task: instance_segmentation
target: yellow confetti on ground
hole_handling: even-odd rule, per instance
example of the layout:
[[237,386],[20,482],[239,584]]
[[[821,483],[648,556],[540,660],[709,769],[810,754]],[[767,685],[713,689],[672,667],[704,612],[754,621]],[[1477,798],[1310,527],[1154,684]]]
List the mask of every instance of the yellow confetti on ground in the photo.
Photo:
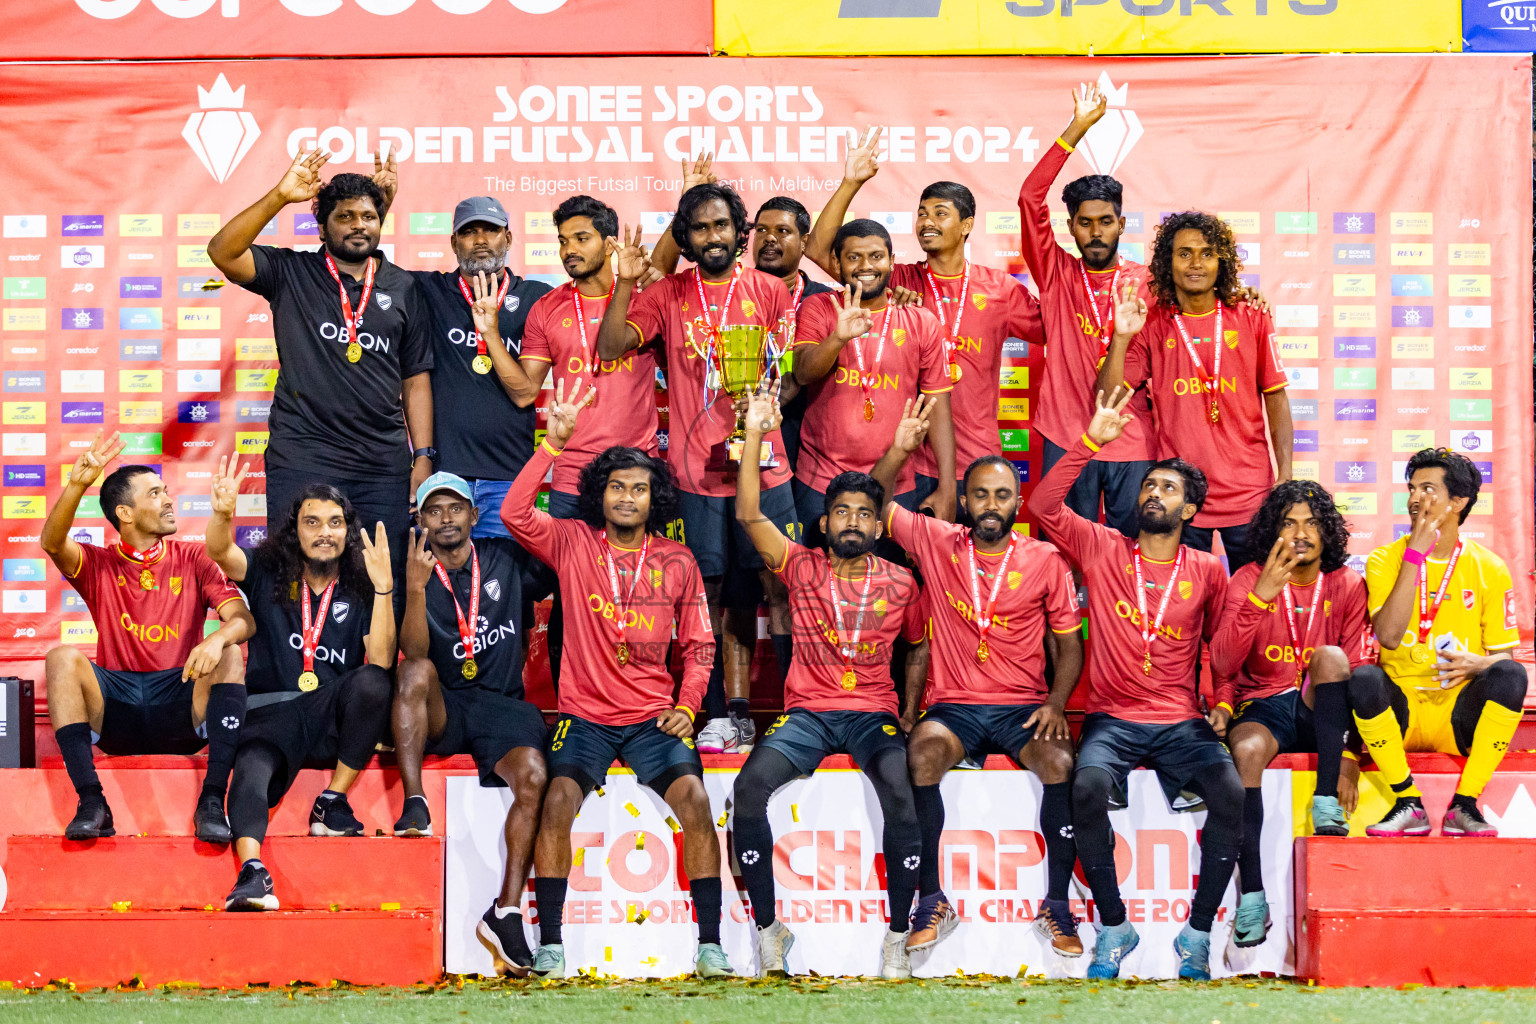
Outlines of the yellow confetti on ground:
[[658,958],[654,956],[642,959],[640,962],[643,966],[652,967],[656,966],[660,962]]
[[624,806],[627,811],[634,817],[638,818],[640,815],[639,809],[631,802],[626,802]]
[[668,815],[664,820],[674,834],[681,832],[681,827],[672,816]]
[[380,905],[380,911],[399,911],[401,908],[401,904],[397,902],[382,902]]

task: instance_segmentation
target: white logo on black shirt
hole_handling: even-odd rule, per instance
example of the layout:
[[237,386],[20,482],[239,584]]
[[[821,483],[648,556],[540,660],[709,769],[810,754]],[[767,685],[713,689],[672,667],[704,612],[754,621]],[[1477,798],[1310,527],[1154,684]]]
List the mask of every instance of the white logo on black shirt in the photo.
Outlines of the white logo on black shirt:
[[391,296],[385,293],[375,293],[375,299],[380,309],[385,311],[389,310],[392,304],[392,300]]
[[499,601],[501,598],[501,587],[499,579],[491,579],[484,584],[484,591],[490,597],[492,601]]
[[332,603],[332,618],[338,624],[344,623],[350,609],[350,603],[343,601],[337,601]]
[[515,294],[509,294],[504,304],[505,310],[509,313],[516,312],[520,305],[520,297]]

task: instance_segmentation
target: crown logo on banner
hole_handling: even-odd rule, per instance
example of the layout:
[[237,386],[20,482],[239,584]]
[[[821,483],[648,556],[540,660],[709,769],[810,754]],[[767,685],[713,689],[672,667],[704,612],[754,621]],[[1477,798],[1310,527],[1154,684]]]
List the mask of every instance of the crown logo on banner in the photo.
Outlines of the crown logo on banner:
[[221,72],[210,90],[197,86],[199,110],[190,114],[181,134],[207,171],[220,183],[226,181],[260,135],[260,130],[252,114],[242,110],[246,86],[234,90]]
[[1077,147],[1096,173],[1110,175],[1117,170],[1145,132],[1135,112],[1126,106],[1129,83],[1124,83],[1118,89],[1114,87],[1106,70],[1100,74],[1097,85],[1107,98],[1108,108],[1103,118],[1090,129]]

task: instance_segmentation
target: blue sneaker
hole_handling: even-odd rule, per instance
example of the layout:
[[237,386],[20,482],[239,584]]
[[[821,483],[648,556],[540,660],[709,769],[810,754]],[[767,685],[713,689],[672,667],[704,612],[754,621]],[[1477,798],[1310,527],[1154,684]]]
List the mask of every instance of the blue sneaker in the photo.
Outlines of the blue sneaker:
[[1112,927],[1101,926],[1098,932],[1093,957],[1086,976],[1091,979],[1108,980],[1118,978],[1122,962],[1139,944],[1139,935],[1131,924],[1127,921]]
[[1186,924],[1176,937],[1174,943],[1174,949],[1180,961],[1178,976],[1182,979],[1200,981],[1211,981],[1209,961],[1210,933],[1197,931]]
[[1347,818],[1336,797],[1324,796],[1314,796],[1312,803],[1313,835],[1324,836],[1343,837],[1348,835]]
[[1264,892],[1262,890],[1242,894],[1233,925],[1232,940],[1233,945],[1240,948],[1247,948],[1259,945],[1264,942],[1272,923]]
[[531,972],[536,978],[565,978],[566,967],[563,944],[541,944],[537,950]]

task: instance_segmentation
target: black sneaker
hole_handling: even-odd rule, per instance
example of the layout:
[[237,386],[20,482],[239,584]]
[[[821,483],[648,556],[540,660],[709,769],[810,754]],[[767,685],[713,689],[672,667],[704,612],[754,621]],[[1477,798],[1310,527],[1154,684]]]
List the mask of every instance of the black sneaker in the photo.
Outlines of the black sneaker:
[[425,798],[421,796],[413,796],[405,800],[400,818],[395,822],[393,835],[397,837],[429,837],[433,835],[429,809]]
[[226,911],[274,911],[279,909],[279,901],[275,895],[272,878],[267,869],[257,861],[247,861],[242,865],[235,885],[226,900]]
[[217,793],[205,791],[199,798],[194,816],[195,837],[202,842],[221,845],[228,844],[232,841],[232,833],[225,814],[223,796]]
[[503,918],[497,915],[497,908],[494,902],[476,926],[476,937],[492,955],[496,971],[520,978],[527,977],[532,969],[533,957],[527,944],[521,914],[514,912]]
[[99,795],[79,799],[76,814],[65,828],[65,839],[79,841],[115,836],[112,813],[104,798]]
[[354,814],[344,794],[339,794],[328,798],[323,792],[316,800],[311,810],[309,835],[314,836],[361,836],[364,831],[364,825]]

